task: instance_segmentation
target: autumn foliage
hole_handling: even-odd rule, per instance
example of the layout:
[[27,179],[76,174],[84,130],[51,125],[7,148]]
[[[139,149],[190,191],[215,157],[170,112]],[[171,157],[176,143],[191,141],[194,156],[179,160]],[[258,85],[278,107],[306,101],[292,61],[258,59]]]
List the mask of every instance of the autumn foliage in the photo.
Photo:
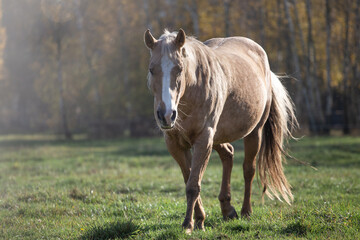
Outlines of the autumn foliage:
[[0,0],[0,133],[47,132],[64,133],[69,139],[73,133],[85,133],[95,137],[105,137],[127,135],[135,136],[157,134],[153,116],[153,101],[146,84],[149,53],[143,43],[143,33],[148,27],[156,37],[160,36],[165,28],[176,31],[181,27],[189,34],[201,40],[236,35],[249,37],[260,43],[269,55],[270,64],[274,72],[288,76],[284,81],[294,100],[302,128],[317,134],[328,133],[332,129],[342,129],[346,134],[360,126],[360,1],[310,0],[264,0],[248,1],[226,0],[153,0],[109,0],[105,1],[85,0]]

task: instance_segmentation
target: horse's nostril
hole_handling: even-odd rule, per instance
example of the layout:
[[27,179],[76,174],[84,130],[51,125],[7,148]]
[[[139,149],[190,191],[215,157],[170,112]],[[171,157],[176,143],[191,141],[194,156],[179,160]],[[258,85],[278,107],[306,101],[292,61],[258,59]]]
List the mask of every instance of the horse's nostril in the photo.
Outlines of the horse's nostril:
[[163,117],[160,111],[158,109],[157,112],[157,116],[160,121],[163,121]]
[[177,112],[175,110],[172,112],[171,121],[174,122],[176,118]]

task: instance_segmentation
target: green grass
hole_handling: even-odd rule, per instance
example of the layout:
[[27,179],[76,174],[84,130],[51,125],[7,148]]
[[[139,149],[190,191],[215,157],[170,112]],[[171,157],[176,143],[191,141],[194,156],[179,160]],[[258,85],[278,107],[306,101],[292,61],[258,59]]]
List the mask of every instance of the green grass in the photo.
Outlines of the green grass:
[[[161,138],[145,139],[128,139],[92,141],[79,138],[73,141],[62,141],[53,136],[39,135],[41,136],[0,136],[0,239],[208,239],[360,239],[360,138],[349,137],[305,138],[297,142],[291,142],[291,153],[298,159],[309,162],[319,170],[316,171],[289,159],[285,169],[286,175],[293,187],[295,200],[292,206],[268,199],[262,205],[260,185],[255,181],[253,188],[253,214],[250,220],[242,219],[223,222],[217,196],[219,191],[222,171],[220,161],[217,154],[213,153],[202,183],[202,197],[207,217],[205,221],[206,232],[195,231],[189,236],[182,231],[181,226],[185,212],[185,190],[180,170],[174,160],[169,155]],[[240,141],[235,143],[235,162],[232,178],[232,197],[235,208],[240,212],[244,186],[242,171],[243,147]]]

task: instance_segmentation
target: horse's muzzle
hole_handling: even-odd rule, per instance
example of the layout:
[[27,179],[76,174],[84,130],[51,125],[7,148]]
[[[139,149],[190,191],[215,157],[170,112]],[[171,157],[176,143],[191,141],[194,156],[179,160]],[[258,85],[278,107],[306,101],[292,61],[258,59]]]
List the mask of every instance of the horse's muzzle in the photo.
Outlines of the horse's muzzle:
[[177,112],[176,110],[168,111],[164,112],[161,108],[157,110],[157,117],[162,129],[171,129],[174,127],[177,116]]

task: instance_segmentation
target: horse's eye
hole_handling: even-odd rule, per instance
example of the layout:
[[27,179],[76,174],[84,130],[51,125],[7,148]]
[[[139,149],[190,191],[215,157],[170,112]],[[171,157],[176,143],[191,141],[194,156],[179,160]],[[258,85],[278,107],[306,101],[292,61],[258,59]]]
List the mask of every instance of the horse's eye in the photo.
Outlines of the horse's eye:
[[152,76],[153,74],[153,68],[149,68],[149,71]]

